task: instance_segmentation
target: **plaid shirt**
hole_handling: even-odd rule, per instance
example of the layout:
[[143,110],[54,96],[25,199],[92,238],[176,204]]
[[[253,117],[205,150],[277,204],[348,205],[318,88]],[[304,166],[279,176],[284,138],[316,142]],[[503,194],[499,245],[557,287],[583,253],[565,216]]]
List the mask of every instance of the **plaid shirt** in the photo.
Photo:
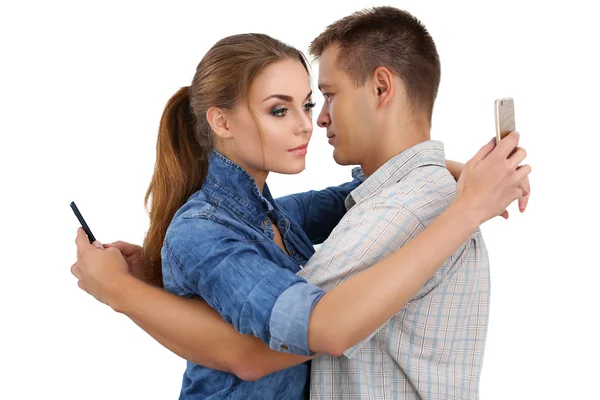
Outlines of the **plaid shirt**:
[[[360,343],[347,350],[341,358],[325,355],[312,360],[311,385],[311,399],[477,399],[489,312],[490,284],[488,257],[483,239],[478,229],[441,267],[400,312]],[[329,290],[391,254],[417,235],[451,204],[455,197],[456,182],[446,169],[443,143],[427,140],[408,149],[387,162],[346,198],[346,205],[349,210],[327,240],[298,274],[324,289]]]

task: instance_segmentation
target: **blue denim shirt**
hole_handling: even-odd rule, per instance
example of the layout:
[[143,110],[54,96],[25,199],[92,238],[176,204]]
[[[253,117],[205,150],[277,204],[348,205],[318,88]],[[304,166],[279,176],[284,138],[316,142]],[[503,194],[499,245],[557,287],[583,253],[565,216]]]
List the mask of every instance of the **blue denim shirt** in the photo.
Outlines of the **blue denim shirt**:
[[[274,200],[265,184],[262,195],[252,177],[240,167],[217,152],[212,150],[206,179],[201,189],[190,197],[175,215],[168,229],[162,250],[162,268],[165,289],[180,296],[201,297],[217,311],[242,334],[251,334],[260,338],[273,349],[303,355],[309,355],[307,334],[309,317],[313,307],[324,293],[322,289],[308,283],[296,274],[314,253],[313,245],[324,241],[346,211],[344,201],[348,194],[359,185],[364,176],[354,173],[354,180],[341,186],[287,196]],[[310,364],[306,363],[273,373],[255,382],[246,382],[231,374],[207,368],[188,362],[183,381],[180,399],[301,399],[306,393]],[[271,220],[277,225],[289,255],[274,242],[274,234]],[[276,302],[278,311],[273,313]]]

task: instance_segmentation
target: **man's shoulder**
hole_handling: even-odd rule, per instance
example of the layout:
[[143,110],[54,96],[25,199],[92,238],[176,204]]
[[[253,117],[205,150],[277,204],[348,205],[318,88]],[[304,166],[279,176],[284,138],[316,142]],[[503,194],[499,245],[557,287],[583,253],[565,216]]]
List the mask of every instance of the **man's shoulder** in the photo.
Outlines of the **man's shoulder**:
[[454,200],[456,196],[456,182],[447,169],[439,166],[428,165],[415,169],[398,181],[388,186],[372,197],[372,202],[383,208],[403,208],[417,217],[425,225],[444,211]]

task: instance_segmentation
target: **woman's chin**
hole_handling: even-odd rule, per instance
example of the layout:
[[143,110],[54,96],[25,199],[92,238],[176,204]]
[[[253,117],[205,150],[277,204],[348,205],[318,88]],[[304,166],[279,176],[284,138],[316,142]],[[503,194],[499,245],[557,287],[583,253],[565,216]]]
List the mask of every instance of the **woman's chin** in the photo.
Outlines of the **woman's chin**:
[[289,162],[284,162],[276,166],[276,168],[270,169],[273,172],[281,174],[287,174],[291,175],[294,174],[298,174],[304,170],[306,165],[305,158],[304,160],[304,156],[302,160],[296,160]]

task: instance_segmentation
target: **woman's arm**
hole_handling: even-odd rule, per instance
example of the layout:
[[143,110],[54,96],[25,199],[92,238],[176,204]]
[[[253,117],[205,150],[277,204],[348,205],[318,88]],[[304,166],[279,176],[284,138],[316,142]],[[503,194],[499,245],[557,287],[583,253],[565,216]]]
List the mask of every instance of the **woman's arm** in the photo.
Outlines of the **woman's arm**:
[[369,335],[401,309],[435,272],[443,262],[457,250],[483,222],[502,213],[509,204],[524,195],[519,183],[531,172],[530,166],[518,167],[526,155],[525,150],[520,148],[509,158],[509,154],[518,146],[518,134],[512,133],[495,146],[493,140],[486,145],[465,165],[458,183],[456,201],[422,232],[390,256],[331,290],[316,304],[311,315],[308,333],[308,345],[311,350],[339,355]]
[[343,184],[316,191],[314,190],[290,195],[282,197],[276,199],[276,203],[279,208],[299,225],[309,238],[312,244],[320,244],[327,238],[346,212],[345,200],[348,195],[362,183],[364,176],[359,168],[353,170],[353,180]]
[[210,368],[234,374],[244,380],[251,381],[259,379],[271,373],[308,361],[311,357],[293,355],[272,350],[257,337],[250,335],[242,335],[230,324],[226,323],[219,314],[201,299],[180,297],[161,289],[155,278],[149,275],[144,267],[141,246],[119,241],[103,245],[111,251],[96,253],[97,257],[89,257],[89,245],[84,232],[80,229],[78,233],[79,265],[84,266],[87,262],[98,265],[96,270],[110,270],[117,266],[116,270],[127,270],[131,276],[122,275],[123,280],[115,279],[122,286],[116,290],[126,295],[122,301],[128,303],[126,315],[158,342],[177,355],[191,362]]
[[[520,150],[507,161],[508,153],[515,147],[518,141],[514,135],[510,135],[493,151],[493,142],[483,147],[477,155],[466,165],[458,185],[456,201],[437,220],[410,242],[391,256],[325,294],[316,303],[310,315],[308,330],[308,344],[311,350],[338,355],[368,335],[402,308],[444,261],[476,230],[480,223],[498,214],[510,203],[521,196],[522,191],[518,189],[519,182],[530,172],[530,167],[516,168],[526,155]],[[152,318],[152,313],[143,306],[144,298],[130,289],[131,280],[127,283],[126,265],[117,249],[98,250],[91,247],[83,235],[78,240],[78,248],[83,262],[73,265],[73,273],[80,279],[79,285],[99,300],[111,305],[114,309],[125,313],[134,319],[146,322]],[[269,333],[265,331],[264,321],[240,320],[239,305],[219,304],[220,313],[232,321],[238,330],[251,332],[265,341]],[[100,267],[89,261],[111,250],[119,258],[106,263]],[[242,308],[249,311],[258,306],[245,302]],[[302,284],[290,278],[288,284]],[[237,267],[234,260],[225,266]],[[265,300],[258,296],[254,301],[261,303]],[[246,258],[251,252],[249,248],[244,250]],[[238,271],[244,271],[247,265],[243,265]],[[270,268],[272,274],[278,268]],[[435,244],[436,252],[430,250]],[[263,275],[267,281],[270,275]],[[244,295],[242,290],[236,296]],[[121,261],[121,267],[115,267]]]
[[143,298],[144,301],[131,301],[128,311],[130,318],[139,326],[165,347],[186,360],[206,367],[231,373],[246,381],[254,381],[274,372],[308,361],[311,357],[293,355],[272,350],[257,337],[250,335],[242,335],[229,324],[225,322],[219,314],[201,299],[191,299],[179,297],[156,287],[152,287],[131,277],[131,279],[121,281],[130,298]]
[[502,213],[506,206],[523,196],[523,190],[518,187],[531,170],[530,166],[518,167],[527,154],[520,148],[509,158],[509,153],[518,146],[518,134],[513,133],[495,146],[493,140],[485,146],[464,167],[457,188],[456,201],[423,231],[390,256],[331,290],[316,304],[311,315],[308,333],[308,346],[313,351],[324,352],[338,356],[374,331],[406,305],[406,304],[435,272],[443,262],[457,250],[483,222]]
[[[456,202],[450,206],[424,230],[408,241],[394,253],[334,287],[316,303],[310,317],[308,332],[308,346],[310,350],[341,356],[345,351],[364,339],[401,310],[434,274],[444,262],[448,258],[467,240],[477,228],[481,220],[479,215],[463,202]],[[415,221],[414,216],[395,208],[389,214],[397,213],[399,221]],[[351,249],[347,250],[335,255],[336,259],[343,259]],[[349,230],[359,234],[365,228],[352,226]],[[346,267],[341,267],[341,275],[347,273]],[[390,225],[398,224],[398,221],[390,221]],[[367,239],[365,245],[368,249],[370,244]],[[398,240],[404,243],[404,237]]]
[[[527,175],[521,182],[519,187],[523,190],[523,196],[518,199],[518,205],[520,212],[524,212],[526,210],[530,196],[530,192],[531,190],[529,178]],[[465,164],[455,161],[450,160],[446,160],[446,167],[454,178],[454,179],[458,181]],[[500,215],[507,220],[508,217],[508,211],[506,210]]]

